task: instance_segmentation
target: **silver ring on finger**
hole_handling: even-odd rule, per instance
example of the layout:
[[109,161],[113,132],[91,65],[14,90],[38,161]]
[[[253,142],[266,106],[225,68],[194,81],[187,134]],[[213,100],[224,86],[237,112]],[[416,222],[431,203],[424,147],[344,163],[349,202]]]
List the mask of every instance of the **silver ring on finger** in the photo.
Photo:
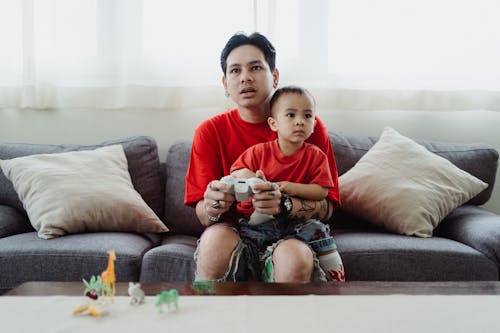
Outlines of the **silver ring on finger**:
[[210,206],[214,209],[218,210],[219,209],[221,208],[221,205],[219,200],[215,200]]
[[278,190],[279,187],[278,186],[276,183],[272,182],[271,185],[272,190]]

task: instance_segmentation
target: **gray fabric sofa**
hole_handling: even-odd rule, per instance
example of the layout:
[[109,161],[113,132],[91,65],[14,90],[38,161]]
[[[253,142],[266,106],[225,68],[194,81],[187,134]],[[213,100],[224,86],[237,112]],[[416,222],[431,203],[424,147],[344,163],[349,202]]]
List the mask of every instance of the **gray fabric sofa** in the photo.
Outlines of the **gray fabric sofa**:
[[[77,281],[102,272],[106,266],[108,249],[115,249],[117,254],[116,271],[117,281],[192,281],[195,269],[193,256],[197,240],[203,229],[194,215],[194,209],[183,206],[184,178],[189,160],[191,141],[178,141],[170,147],[165,163],[160,163],[155,141],[147,137],[134,137],[93,146],[65,145],[0,144],[0,160],[31,154],[93,149],[99,146],[120,143],[124,148],[134,186],[148,204],[171,230],[165,235],[110,232],[75,234],[49,240],[40,239],[32,227],[12,185],[0,170],[0,290],[6,290],[26,281]],[[478,207],[490,198],[498,165],[498,152],[490,146],[482,144],[459,144],[419,141],[426,148],[448,159],[461,168],[491,185],[477,196],[448,215],[435,231],[432,238],[417,238],[390,233],[339,209],[335,213],[331,221],[335,239],[343,259],[348,280],[448,281],[469,280],[500,280],[500,216]],[[330,132],[340,175],[349,170],[377,139]]]
[[[84,278],[99,274],[107,268],[107,250],[113,249],[117,252],[116,269],[117,279],[121,281],[139,281],[143,255],[149,250],[160,243],[160,236],[153,234],[140,234],[120,232],[109,232],[74,234],[48,240],[39,238],[31,225],[20,201],[11,183],[0,169],[0,290],[9,289],[25,281],[80,281]],[[164,190],[164,180],[163,165],[160,164],[156,142],[149,137],[134,137],[120,140],[109,141],[99,145],[82,146],[78,145],[47,145],[6,143],[0,144],[0,159],[8,159],[38,153],[54,153],[78,150],[89,150],[105,145],[122,144],[127,158],[129,171],[134,187],[158,216],[163,216]]]

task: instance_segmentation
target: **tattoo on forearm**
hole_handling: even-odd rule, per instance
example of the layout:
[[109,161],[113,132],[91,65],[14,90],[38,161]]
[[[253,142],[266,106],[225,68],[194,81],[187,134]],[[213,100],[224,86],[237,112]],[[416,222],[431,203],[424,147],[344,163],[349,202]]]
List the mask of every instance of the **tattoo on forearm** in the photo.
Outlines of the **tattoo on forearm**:
[[326,199],[319,201],[313,201],[302,199],[297,198],[299,201],[297,205],[298,208],[293,215],[294,218],[301,218],[322,220],[322,221],[327,219],[329,212],[329,203]]
[[298,212],[303,213],[310,213],[310,212],[315,210],[316,201],[315,203],[313,200],[312,204],[314,205],[311,205],[311,203],[303,199],[301,199],[300,202],[301,205],[298,211]]
[[324,200],[320,201],[320,212],[318,212],[318,215],[324,217],[320,220],[324,220],[327,218],[328,212],[329,207],[328,200]]

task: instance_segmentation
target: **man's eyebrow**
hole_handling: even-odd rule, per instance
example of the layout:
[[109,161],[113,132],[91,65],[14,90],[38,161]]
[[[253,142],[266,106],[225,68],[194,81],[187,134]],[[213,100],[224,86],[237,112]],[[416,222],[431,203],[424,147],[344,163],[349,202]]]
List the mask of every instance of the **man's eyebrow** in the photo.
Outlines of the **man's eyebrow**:
[[[263,61],[261,60],[252,60],[245,65],[248,66],[252,66],[257,64],[262,65],[263,63]],[[233,64],[228,64],[228,66],[226,67],[231,68],[239,67],[243,66],[239,63],[231,63]]]
[[254,61],[250,61],[247,65],[263,64],[264,63],[260,60],[252,60]]

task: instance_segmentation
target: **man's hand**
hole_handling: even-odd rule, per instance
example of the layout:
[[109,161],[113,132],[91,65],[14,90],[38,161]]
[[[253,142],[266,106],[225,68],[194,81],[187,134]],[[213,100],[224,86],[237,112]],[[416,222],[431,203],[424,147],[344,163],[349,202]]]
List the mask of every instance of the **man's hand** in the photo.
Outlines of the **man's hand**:
[[199,201],[196,207],[196,214],[202,224],[208,226],[218,221],[221,215],[229,210],[235,200],[234,196],[226,192],[230,190],[230,185],[217,180],[213,180],[208,184],[204,195],[204,199]]

